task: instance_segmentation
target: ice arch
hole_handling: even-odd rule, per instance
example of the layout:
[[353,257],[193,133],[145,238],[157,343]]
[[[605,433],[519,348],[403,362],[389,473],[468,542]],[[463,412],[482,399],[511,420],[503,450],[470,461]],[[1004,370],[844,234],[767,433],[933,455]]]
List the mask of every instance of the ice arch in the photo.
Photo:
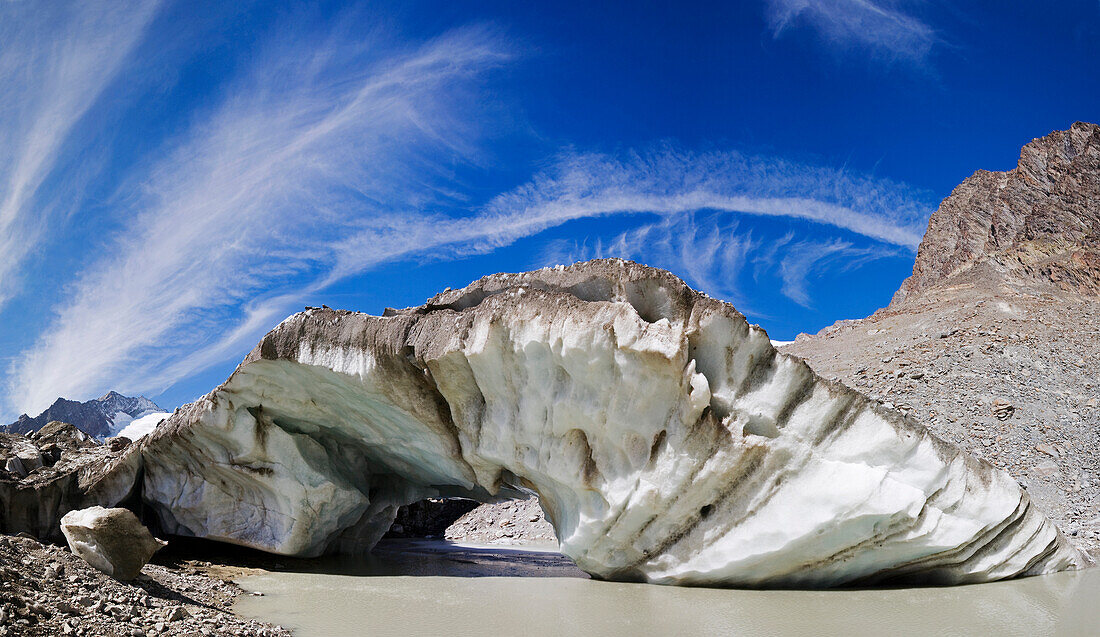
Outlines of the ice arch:
[[820,379],[799,359],[775,352],[766,335],[728,305],[695,292],[671,274],[624,261],[605,260],[514,275],[495,275],[431,299],[425,306],[373,316],[323,308],[293,315],[268,334],[223,385],[167,420],[141,445],[143,497],[169,532],[201,536],[289,555],[315,555],[328,550],[367,550],[386,532],[398,506],[431,496],[459,495],[486,500],[524,490],[538,493],[564,552],[594,576],[665,583],[754,586],[824,586],[903,579],[949,583],[976,582],[1078,567],[1087,562],[1032,505],[1010,476],[936,438],[919,425],[844,386]]

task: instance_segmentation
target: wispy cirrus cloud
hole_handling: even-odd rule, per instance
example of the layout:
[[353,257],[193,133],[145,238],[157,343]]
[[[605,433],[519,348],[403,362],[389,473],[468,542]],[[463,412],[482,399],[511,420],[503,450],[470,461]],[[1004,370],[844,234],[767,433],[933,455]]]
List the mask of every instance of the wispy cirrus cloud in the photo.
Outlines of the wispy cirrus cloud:
[[574,220],[630,214],[658,215],[658,224],[621,239],[623,246],[644,242],[683,257],[683,269],[702,286],[733,295],[725,273],[743,268],[758,242],[736,234],[737,218],[744,215],[798,220],[908,251],[917,247],[931,206],[927,195],[898,183],[831,168],[730,151],[691,152],[670,145],[618,154],[564,152],[530,181],[478,205],[469,203],[450,173],[453,166],[480,163],[479,133],[494,120],[485,113],[481,83],[487,72],[509,61],[509,47],[491,30],[469,27],[413,44],[397,44],[382,37],[348,38],[335,28],[326,37],[278,32],[208,110],[194,114],[192,125],[149,158],[151,167],[121,180],[117,217],[129,221],[77,278],[37,340],[17,359],[8,383],[8,403],[32,414],[60,395],[77,398],[112,389],[133,393],[159,391],[213,364],[239,358],[261,334],[315,292],[388,262],[411,258],[451,259],[490,251]]
[[812,307],[813,299],[808,289],[810,281],[826,272],[833,274],[848,272],[863,266],[873,261],[900,256],[899,250],[895,247],[876,244],[857,246],[852,241],[836,238],[822,240],[806,239],[797,239],[792,232],[770,244],[753,259],[757,278],[763,270],[777,274],[781,282],[780,290],[782,294],[799,305],[808,308]]
[[638,261],[673,271],[697,288],[731,302],[743,311],[751,311],[751,301],[744,294],[738,280],[746,266],[763,247],[763,240],[754,236],[751,230],[742,230],[735,215],[728,213],[691,213],[672,214],[618,234],[609,239],[557,240],[549,243],[540,258],[543,263],[567,264],[589,259],[617,257]]
[[523,223],[531,225],[559,223],[565,220],[624,213],[680,214],[698,210],[722,211],[755,216],[801,219],[914,250],[919,244],[930,209],[929,195],[896,182],[855,174],[846,170],[789,161],[775,157],[747,155],[736,151],[690,152],[667,146],[645,153],[631,152],[620,158],[601,154],[565,154],[554,169],[491,201],[483,212],[484,219],[506,228],[516,224],[518,210]]
[[[471,215],[458,218],[427,215],[368,220],[361,231],[332,246],[336,257],[330,274],[310,289],[318,289],[389,260],[430,253],[438,260],[487,252],[573,221],[619,215],[656,215],[661,219],[620,234],[608,242],[554,242],[547,247],[543,260],[563,262],[609,256],[629,258],[656,257],[704,289],[745,305],[735,277],[747,260],[765,257],[763,241],[738,230],[738,218],[757,217],[809,222],[835,234],[848,234],[881,247],[867,249],[867,259],[915,252],[934,204],[931,194],[891,180],[860,175],[844,169],[794,162],[775,157],[747,155],[736,151],[689,152],[666,144],[645,152],[627,152],[622,155],[564,152],[551,167],[517,188],[494,197]],[[858,258],[861,249],[845,239],[836,239],[836,250]],[[787,286],[797,295],[796,285]]]
[[145,0],[126,4],[12,2],[0,3],[0,91],[0,166],[0,307],[14,294],[20,269],[53,220],[48,208],[34,206],[40,188],[58,164],[64,144],[80,144],[77,124],[113,82],[159,8],[160,0]]
[[462,155],[476,151],[454,148],[446,139],[471,137],[446,108],[461,92],[462,79],[503,57],[476,31],[449,35],[401,57],[388,59],[353,85],[340,81],[340,94],[314,99],[327,85],[302,77],[300,101],[281,94],[268,96],[284,106],[275,112],[237,93],[154,171],[136,227],[117,242],[116,256],[93,267],[80,281],[74,298],[59,308],[57,319],[14,371],[9,398],[31,412],[59,395],[89,395],[110,387],[136,392],[162,389],[212,364],[240,357],[264,331],[301,304],[303,297],[387,262],[410,258],[450,259],[487,252],[574,220],[628,214],[658,215],[659,221],[625,234],[587,256],[630,256],[640,245],[662,252],[697,285],[740,302],[734,276],[761,248],[759,241],[737,231],[737,218],[747,215],[806,221],[905,251],[914,250],[931,207],[927,194],[897,183],[827,168],[732,152],[692,153],[669,146],[621,155],[563,153],[547,171],[475,208],[423,196],[424,175],[434,169],[423,157],[444,147]]
[[[732,275],[760,242],[736,235],[736,214],[775,216],[812,221],[828,227],[865,236],[906,251],[915,249],[931,208],[928,194],[891,181],[860,176],[841,169],[817,167],[768,157],[752,157],[736,152],[690,153],[665,146],[646,153],[628,153],[623,159],[601,154],[564,153],[552,167],[526,183],[465,214],[445,214],[410,207],[341,219],[339,236],[330,235],[296,247],[318,266],[307,284],[241,303],[242,317],[217,340],[137,378],[117,379],[114,385],[161,388],[214,363],[242,355],[260,335],[300,304],[303,298],[351,276],[357,275],[388,262],[409,258],[451,259],[488,252],[574,220],[615,215],[649,213],[663,216],[663,221],[621,236],[617,246],[582,257],[639,255],[631,249],[645,245],[677,259],[669,262],[703,288],[746,306]],[[695,223],[694,210],[725,210],[725,219],[703,215],[707,223]],[[378,184],[362,190],[378,196],[382,190]]]
[[767,19],[776,37],[789,30],[803,25],[812,28],[830,45],[846,49],[863,49],[883,58],[911,62],[921,62],[926,59],[939,39],[935,30],[926,22],[904,11],[897,0],[767,0]]
[[149,172],[128,179],[133,209],[121,215],[132,219],[105,256],[82,273],[36,344],[19,358],[12,372],[8,397],[19,409],[35,413],[59,395],[84,396],[107,387],[141,391],[172,376],[177,379],[217,353],[216,335],[240,333],[258,320],[270,328],[270,303],[260,307],[251,302],[328,268],[338,258],[332,247],[362,224],[385,216],[391,228],[428,196],[419,184],[440,168],[429,157],[469,156],[475,150],[459,140],[474,138],[473,123],[457,114],[474,103],[467,89],[473,77],[507,58],[498,40],[482,28],[451,32],[418,46],[397,46],[385,41],[335,38],[318,47],[316,39],[297,41],[283,33],[257,57],[254,66],[226,90],[223,100],[173,143]]
[[568,263],[595,258],[617,257],[639,261],[674,271],[695,287],[731,302],[743,312],[759,313],[753,298],[745,294],[744,285],[750,271],[755,284],[768,286],[767,279],[778,279],[781,294],[802,307],[812,308],[811,282],[822,275],[849,272],[876,260],[899,257],[908,253],[908,248],[869,241],[862,245],[836,237],[821,239],[797,238],[793,232],[777,238],[768,238],[742,226],[734,213],[706,213],[677,213],[619,234],[610,239],[558,240],[549,244],[541,256],[542,263]]

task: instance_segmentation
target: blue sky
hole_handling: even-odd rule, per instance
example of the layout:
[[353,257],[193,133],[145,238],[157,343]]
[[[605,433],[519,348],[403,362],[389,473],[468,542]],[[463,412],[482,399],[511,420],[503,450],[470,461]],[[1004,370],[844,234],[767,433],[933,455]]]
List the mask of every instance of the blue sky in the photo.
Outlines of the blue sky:
[[929,214],[957,183],[977,169],[1009,170],[1024,142],[1080,120],[1100,121],[1100,3],[953,3],[916,0],[762,0],[706,3],[324,2],[203,3],[148,0],[119,3],[0,1],[0,354],[0,411],[5,420],[44,409],[57,395],[84,400],[112,390],[149,396],[171,409],[222,382],[263,333],[304,305],[322,304],[368,312],[420,303],[433,293],[496,271],[517,271],[600,256],[621,256],[670,269],[698,288],[732,303],[780,340],[882,307],[909,271]]

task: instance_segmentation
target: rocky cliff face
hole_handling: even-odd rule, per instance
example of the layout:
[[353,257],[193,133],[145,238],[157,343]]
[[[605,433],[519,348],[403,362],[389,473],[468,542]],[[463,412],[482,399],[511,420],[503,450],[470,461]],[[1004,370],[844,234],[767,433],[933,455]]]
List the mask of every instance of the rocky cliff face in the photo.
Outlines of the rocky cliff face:
[[1100,555],[1100,384],[1095,373],[1100,364],[1100,316],[1098,255],[1100,251],[1100,126],[1079,123],[1025,145],[1017,168],[1005,173],[979,172],[958,186],[933,215],[910,277],[904,282],[890,306],[865,319],[839,322],[812,337],[803,336],[781,350],[803,357],[819,374],[845,383],[914,416],[940,436],[1006,470],[1025,486],[1032,499],[1082,546]]
[[315,555],[327,550],[368,550],[391,525],[398,507],[428,497],[458,496],[487,501],[536,492],[566,554],[594,576],[672,584],[815,586],[892,581],[976,582],[1080,567],[1088,560],[1067,542],[1008,475],[938,439],[917,423],[842,385],[820,379],[801,360],[775,352],[767,336],[728,305],[695,292],[671,274],[624,261],[605,260],[515,275],[495,275],[434,298],[423,306],[376,316],[316,308],[291,317],[266,336],[226,382],[203,399],[180,410],[102,472],[90,487],[115,492],[139,463],[137,489],[166,532],[205,537],[289,555]]
[[71,424],[53,421],[30,435],[0,433],[0,533],[26,532],[42,539],[61,540],[60,518],[69,511],[97,504],[114,504],[125,500],[135,486],[141,459],[135,455],[113,468],[112,479],[104,478],[105,469],[118,459],[125,444],[102,445]]
[[904,282],[894,298],[893,306],[933,288],[945,286],[976,268],[988,271],[982,277],[1004,277],[1014,281],[1052,283],[1061,289],[1091,296],[1100,295],[1100,125],[1078,122],[1066,131],[1057,131],[1023,146],[1017,167],[1007,172],[978,171],[959,185],[933,214],[918,253],[912,276]]
[[24,413],[17,421],[7,426],[6,430],[11,433],[26,434],[37,431],[50,422],[55,421],[69,423],[89,434],[101,438],[115,434],[133,419],[163,410],[145,396],[128,397],[112,391],[97,399],[81,402],[59,398],[45,411],[33,418]]

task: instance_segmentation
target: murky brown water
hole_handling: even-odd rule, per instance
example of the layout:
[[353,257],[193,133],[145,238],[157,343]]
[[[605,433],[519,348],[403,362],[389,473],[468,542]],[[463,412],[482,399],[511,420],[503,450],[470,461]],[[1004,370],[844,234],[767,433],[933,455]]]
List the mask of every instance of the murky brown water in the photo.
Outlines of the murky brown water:
[[552,552],[531,552],[492,548],[464,548],[431,541],[383,545],[372,557],[321,563],[310,572],[277,572],[240,579],[245,589],[263,591],[264,597],[243,596],[236,607],[240,613],[291,627],[302,637],[353,635],[416,637],[432,635],[492,637],[506,635],[529,637],[575,635],[639,636],[644,635],[1052,635],[1081,636],[1100,635],[1100,569],[965,587],[830,591],[756,591],[690,588],[591,581],[566,559]]

